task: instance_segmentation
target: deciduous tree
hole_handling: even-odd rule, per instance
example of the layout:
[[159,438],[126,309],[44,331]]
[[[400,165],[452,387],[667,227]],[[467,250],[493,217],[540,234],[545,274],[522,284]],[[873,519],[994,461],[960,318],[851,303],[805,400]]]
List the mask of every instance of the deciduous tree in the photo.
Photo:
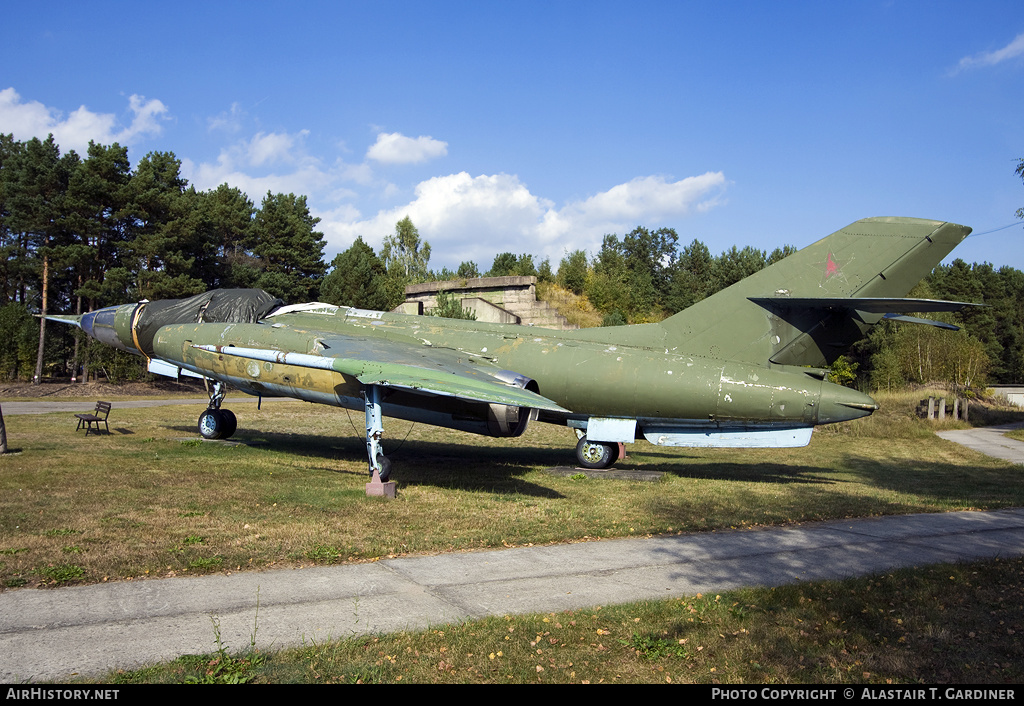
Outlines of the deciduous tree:
[[583,293],[586,287],[589,274],[589,269],[586,252],[582,250],[576,250],[568,254],[561,260],[557,277],[559,285],[579,295]]
[[389,275],[403,277],[407,284],[424,281],[429,271],[428,267],[431,251],[430,243],[421,240],[418,230],[408,216],[396,222],[395,233],[385,238],[383,244],[381,258]]

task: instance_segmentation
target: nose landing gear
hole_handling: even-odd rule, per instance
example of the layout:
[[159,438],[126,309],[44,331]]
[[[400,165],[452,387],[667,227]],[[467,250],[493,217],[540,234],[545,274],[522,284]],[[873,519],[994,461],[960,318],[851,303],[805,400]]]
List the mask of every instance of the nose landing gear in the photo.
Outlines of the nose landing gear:
[[223,382],[215,381],[213,385],[213,390],[210,395],[210,405],[200,416],[198,422],[198,428],[201,435],[207,439],[226,439],[232,436],[237,428],[237,419],[234,413],[229,410],[219,408],[226,393],[226,387]]
[[200,434],[207,439],[225,439],[231,437],[237,429],[237,418],[231,410],[207,409],[199,416],[198,425]]

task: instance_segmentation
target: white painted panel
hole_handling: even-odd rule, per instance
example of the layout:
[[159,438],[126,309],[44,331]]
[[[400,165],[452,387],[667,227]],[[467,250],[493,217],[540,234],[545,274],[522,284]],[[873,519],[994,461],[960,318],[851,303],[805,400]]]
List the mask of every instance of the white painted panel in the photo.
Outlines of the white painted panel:
[[648,428],[644,428],[644,436],[651,443],[662,446],[744,448],[785,448],[806,446],[810,440],[813,427],[773,430],[746,429],[726,430],[720,429],[703,431],[696,429]]
[[588,422],[586,432],[588,440],[593,441],[631,443],[635,440],[636,424],[636,419],[622,419],[591,417]]
[[179,375],[180,371],[179,367],[158,359],[150,359],[148,365],[148,371],[152,373],[177,379]]

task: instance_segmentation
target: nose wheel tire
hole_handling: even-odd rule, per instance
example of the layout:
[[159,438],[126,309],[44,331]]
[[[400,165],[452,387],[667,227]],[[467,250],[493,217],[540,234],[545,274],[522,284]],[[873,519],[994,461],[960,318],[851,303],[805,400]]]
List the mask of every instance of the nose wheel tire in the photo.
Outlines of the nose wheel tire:
[[222,409],[207,409],[199,416],[198,427],[200,433],[204,438],[213,440],[228,438],[234,434],[237,428],[237,418],[230,410]]
[[579,440],[576,449],[576,456],[581,467],[589,469],[604,469],[610,467],[618,458],[618,444],[603,442],[591,442],[585,436]]

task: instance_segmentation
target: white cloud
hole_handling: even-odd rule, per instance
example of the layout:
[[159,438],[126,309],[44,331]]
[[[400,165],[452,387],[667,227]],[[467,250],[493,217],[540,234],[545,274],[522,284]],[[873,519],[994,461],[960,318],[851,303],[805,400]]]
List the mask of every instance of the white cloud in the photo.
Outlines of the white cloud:
[[4,130],[14,135],[19,140],[29,139],[36,135],[38,126],[49,126],[55,124],[56,120],[53,116],[53,112],[38,101],[22,103],[20,97],[13,88],[0,90],[0,124],[5,125]]
[[63,151],[75,150],[81,154],[86,152],[90,139],[106,146],[115,142],[129,146],[143,137],[159,134],[162,129],[161,121],[167,119],[168,109],[159,99],[147,99],[138,95],[129,96],[129,108],[133,114],[131,124],[122,128],[114,114],[93,112],[83,105],[65,117],[56,109],[47,107],[38,101],[23,102],[20,95],[12,88],[0,90],[0,123],[5,131],[13,134],[18,140],[27,140],[33,137],[45,139],[51,132]]
[[[429,137],[409,138],[397,133],[381,132],[361,164],[346,163],[340,156],[322,158],[306,149],[310,131],[260,132],[223,147],[215,160],[198,162],[182,157],[182,175],[199,190],[214,189],[224,182],[243,191],[258,205],[268,192],[308,195],[311,212],[322,219],[319,228],[327,235],[327,259],[350,246],[358,235],[377,249],[401,218],[408,215],[433,247],[435,269],[472,259],[485,269],[498,252],[532,253],[538,260],[549,257],[555,266],[566,251],[581,249],[596,253],[604,233],[624,234],[638,225],[659,227],[721,204],[728,184],[723,174],[716,171],[675,181],[663,176],[640,176],[583,199],[559,205],[532,191],[515,175],[501,173],[472,176],[466,172],[431,177],[416,185],[410,198],[407,186],[390,182],[374,174],[373,163],[403,164],[421,162],[447,154],[447,143]],[[62,149],[84,150],[91,138],[105,145],[117,141],[125,144],[160,131],[169,109],[161,102],[134,95],[127,100],[133,118],[127,127],[119,125],[116,115],[96,113],[83,106],[65,116],[37,101],[24,102],[13,88],[0,90],[0,127],[22,139],[54,133]],[[236,131],[240,126],[241,113],[234,104],[229,112],[209,121],[209,129]]]
[[169,112],[167,107],[157,99],[146,100],[143,96],[133,94],[130,98],[130,108],[135,115],[130,126],[123,131],[117,141],[132,142],[136,135],[159,134],[161,130],[160,120]]
[[376,143],[369,148],[366,155],[368,159],[388,164],[407,164],[424,162],[434,158],[446,155],[448,143],[425,136],[414,138],[407,137],[399,133],[382,133],[378,134]]
[[[473,177],[466,172],[430,178],[415,187],[415,200],[397,207],[379,211],[373,218],[338,223],[323,215],[330,250],[343,250],[359,236],[378,250],[384,237],[393,233],[397,221],[408,215],[417,227],[422,237],[430,242],[434,253],[444,253],[444,259],[457,262],[494,255],[498,248],[531,251],[536,237],[536,225],[551,204],[533,195],[516,177],[504,174]],[[506,247],[501,240],[511,241]],[[526,242],[530,245],[515,245]]]
[[216,116],[207,119],[208,129],[212,132],[217,131],[221,131],[229,133],[238,133],[242,128],[242,122],[245,116],[245,113],[237,102],[233,102],[229,111],[223,112]]
[[275,193],[292,193],[309,196],[311,200],[317,197],[331,177],[312,163],[303,165],[285,173],[270,173],[258,175],[251,174],[240,168],[234,168],[229,161],[219,161],[215,163],[201,163],[197,165],[189,159],[182,159],[182,175],[198,190],[202,191],[214,189],[221,184],[225,183],[242,191],[258,206],[268,191]]
[[277,163],[291,163],[299,160],[300,155],[295,151],[304,138],[310,133],[307,129],[295,134],[279,133],[264,134],[260,132],[244,145],[246,163],[255,166]]
[[464,172],[425,180],[416,187],[414,200],[402,206],[379,211],[375,216],[361,220],[343,220],[319,213],[331,253],[343,250],[358,236],[377,249],[385,236],[393,234],[395,223],[408,214],[423,238],[431,243],[436,268],[456,265],[463,260],[473,260],[486,269],[495,254],[506,251],[534,254],[539,260],[549,256],[556,267],[564,252],[579,249],[596,252],[605,233],[617,232],[621,235],[638,225],[658,226],[720,204],[727,181],[722,173],[709,173],[672,182],[661,176],[640,177],[559,209],[550,201],[532,193],[516,176],[505,174],[473,176]]
[[340,158],[326,166],[321,159],[308,153],[305,143],[310,131],[301,130],[294,133],[258,133],[249,139],[240,140],[221,149],[215,161],[197,163],[187,158],[182,159],[182,175],[199,190],[211,190],[224,183],[241,190],[256,204],[260,204],[268,191],[275,193],[293,193],[308,196],[312,211],[314,205],[334,218],[344,216],[351,219],[358,218],[358,213],[350,204],[358,199],[358,194],[345,184],[370,184],[386,191],[390,188],[389,184],[375,181],[368,166],[347,164]]
[[[310,194],[325,186],[326,178],[319,161],[305,153],[303,142],[309,131],[302,130],[296,133],[258,133],[250,139],[237,142],[222,149],[214,163],[204,162],[197,165],[188,159],[183,159],[183,173],[196,188],[202,190],[213,189],[225,182],[246,192],[251,199],[258,202],[268,189],[277,192]],[[273,168],[281,168],[280,174],[272,173]],[[251,171],[262,172],[255,175]]]
[[957,69],[961,70],[995,65],[1014,58],[1024,56],[1024,32],[1016,36],[1007,46],[994,51],[981,53],[961,59]]
[[[723,174],[716,171],[675,181],[663,176],[638,177],[592,196],[557,207],[553,201],[534,193],[517,176],[504,173],[473,176],[465,172],[432,177],[415,185],[413,198],[402,200],[400,187],[374,176],[368,163],[348,164],[339,158],[328,165],[304,152],[305,132],[260,134],[222,149],[216,161],[198,164],[183,159],[183,175],[200,190],[212,189],[225,182],[244,191],[257,205],[268,191],[307,194],[313,215],[322,219],[318,227],[326,235],[326,259],[349,247],[358,236],[379,251],[384,238],[394,232],[396,222],[408,215],[433,248],[435,269],[472,260],[485,269],[498,252],[532,253],[538,260],[550,258],[555,267],[566,251],[581,249],[596,253],[606,232],[624,234],[638,225],[659,227],[720,204],[728,184]],[[365,204],[375,201],[400,205],[382,207],[373,215],[365,215]],[[362,187],[362,194],[353,190],[354,185]]]
[[660,220],[666,217],[685,215],[693,209],[705,210],[715,204],[719,191],[726,184],[722,172],[709,173],[700,176],[690,177],[674,182],[667,181],[663,176],[639,177],[582,201],[572,204],[569,208],[578,215],[582,222],[638,222],[642,220]]

